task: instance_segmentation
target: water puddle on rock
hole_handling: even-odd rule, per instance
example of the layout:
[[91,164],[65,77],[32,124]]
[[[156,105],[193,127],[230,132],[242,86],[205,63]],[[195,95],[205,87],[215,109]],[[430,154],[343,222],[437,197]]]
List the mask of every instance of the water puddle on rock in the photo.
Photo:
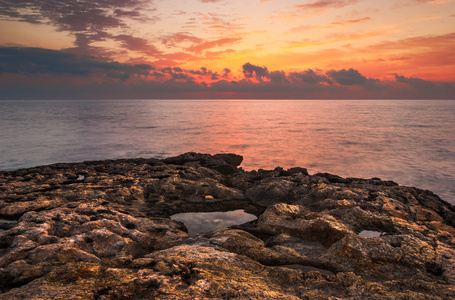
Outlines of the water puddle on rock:
[[314,271],[318,271],[329,276],[334,275],[334,273],[328,270],[310,266],[306,266],[297,264],[292,264],[294,265],[283,265],[280,267],[284,267],[297,270],[300,270],[305,273]]
[[365,231],[362,231],[357,235],[368,238],[380,237],[382,234],[382,232],[377,231],[363,230]]
[[189,236],[194,236],[200,233],[204,233],[219,229],[224,228],[235,225],[238,225],[252,221],[258,219],[255,215],[247,213],[243,210],[239,209],[239,210],[223,212],[197,212],[181,213],[172,215],[171,219],[175,221],[183,222],[187,228]]

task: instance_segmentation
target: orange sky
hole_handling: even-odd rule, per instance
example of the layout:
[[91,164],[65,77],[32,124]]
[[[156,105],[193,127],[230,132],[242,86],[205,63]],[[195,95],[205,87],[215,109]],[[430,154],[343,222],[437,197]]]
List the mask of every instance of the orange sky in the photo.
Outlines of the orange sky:
[[[189,76],[197,84],[211,84],[220,80],[235,81],[247,80],[257,83],[273,80],[269,74],[262,77],[253,72],[250,77],[246,76],[244,65],[248,63],[266,68],[268,72],[283,72],[288,74],[310,70],[322,75],[332,70],[355,70],[365,78],[396,83],[398,75],[433,82],[454,84],[455,78],[455,0],[406,0],[402,1],[320,0],[301,1],[293,0],[195,0],[179,1],[157,0],[125,0],[95,1],[84,0],[50,1],[30,0],[26,6],[20,1],[6,0],[0,3],[0,46],[9,53],[2,56],[8,66],[0,69],[0,77],[10,83],[35,82],[36,78],[30,75],[55,72],[51,62],[38,70],[29,68],[43,61],[38,57],[24,66],[24,59],[6,50],[40,48],[73,55],[89,56],[105,62],[115,62],[123,66],[144,64],[159,72],[133,72],[134,76],[127,76],[131,85],[135,82],[172,80],[176,82],[188,81]],[[165,67],[184,71],[178,79],[174,73],[166,72]],[[91,79],[104,80],[90,70]],[[104,78],[116,77],[103,69]],[[84,78],[74,78],[74,83],[88,80]],[[76,76],[77,72],[69,71],[65,76]],[[18,66],[12,65],[17,60]]]

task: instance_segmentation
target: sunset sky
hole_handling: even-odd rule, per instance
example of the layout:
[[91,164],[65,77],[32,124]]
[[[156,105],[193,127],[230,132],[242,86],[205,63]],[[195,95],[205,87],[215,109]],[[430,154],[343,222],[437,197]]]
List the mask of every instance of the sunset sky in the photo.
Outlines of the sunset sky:
[[244,98],[369,99],[394,98],[455,99],[455,0],[387,0],[381,1],[363,0],[189,0],[185,1],[163,0],[0,0],[0,99],[164,98]]

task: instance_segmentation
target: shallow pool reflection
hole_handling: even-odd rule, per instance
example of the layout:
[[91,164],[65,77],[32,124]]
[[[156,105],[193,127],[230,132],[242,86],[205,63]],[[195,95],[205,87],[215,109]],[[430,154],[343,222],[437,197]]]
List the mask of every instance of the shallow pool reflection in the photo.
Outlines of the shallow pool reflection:
[[376,231],[365,230],[361,232],[357,235],[368,238],[380,237],[382,234],[382,232]]
[[237,225],[252,221],[258,218],[254,215],[247,213],[243,210],[239,209],[239,210],[223,212],[199,212],[181,213],[170,216],[172,220],[183,222],[187,228],[189,236],[194,236],[198,234],[212,231],[218,229],[225,228],[230,226]]

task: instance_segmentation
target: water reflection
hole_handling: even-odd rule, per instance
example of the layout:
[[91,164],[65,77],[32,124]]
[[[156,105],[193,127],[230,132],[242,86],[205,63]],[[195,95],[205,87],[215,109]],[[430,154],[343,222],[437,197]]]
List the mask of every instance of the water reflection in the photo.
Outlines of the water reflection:
[[171,219],[176,221],[183,222],[187,228],[189,236],[194,236],[200,233],[210,232],[211,231],[235,225],[246,223],[258,219],[254,215],[247,213],[243,210],[239,209],[239,210],[224,212],[198,212],[182,213],[176,214],[171,216]]
[[244,156],[243,168],[249,170],[261,168],[272,169],[278,166],[288,168],[297,166],[308,168],[309,173],[327,172],[346,177],[379,178],[431,190],[450,202],[455,202],[455,101],[347,101],[223,100],[135,100],[123,101],[99,100],[95,101],[0,101],[0,158],[0,170],[7,170],[50,163],[132,157],[151,157],[162,158],[190,151],[215,154],[225,152],[233,152]]
[[379,237],[381,236],[382,232],[376,231],[365,230],[361,232],[358,235],[362,237],[370,238]]

